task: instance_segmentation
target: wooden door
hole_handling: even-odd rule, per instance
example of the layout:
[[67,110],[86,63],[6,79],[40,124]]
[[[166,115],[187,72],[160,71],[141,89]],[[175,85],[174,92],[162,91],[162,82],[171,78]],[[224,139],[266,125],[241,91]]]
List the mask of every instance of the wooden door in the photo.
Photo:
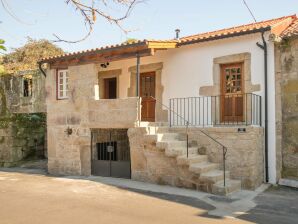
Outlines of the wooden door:
[[116,99],[117,97],[117,79],[115,78],[105,78],[104,81],[104,99]]
[[244,94],[243,83],[243,63],[238,63],[236,64],[227,64],[221,66],[221,120],[223,123],[228,122],[243,122],[244,114],[244,97],[243,92]]
[[144,121],[149,121],[154,122],[155,120],[155,104],[156,106],[155,93],[156,86],[155,77],[155,72],[149,72],[147,73],[141,73],[140,76],[140,96],[142,97],[142,101],[141,120]]

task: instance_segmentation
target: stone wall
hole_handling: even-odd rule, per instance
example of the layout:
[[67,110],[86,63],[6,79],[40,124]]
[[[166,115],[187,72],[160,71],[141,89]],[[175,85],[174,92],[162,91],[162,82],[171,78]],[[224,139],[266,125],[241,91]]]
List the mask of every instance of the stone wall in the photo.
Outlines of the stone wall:
[[277,125],[276,140],[277,148],[276,146],[277,166],[277,179],[281,178],[298,179],[298,38],[293,38],[288,40],[284,40],[276,45],[275,56],[276,54],[276,62],[275,60],[276,68],[276,115]]
[[[2,99],[5,95],[6,101],[6,106],[10,113],[42,113],[46,112],[45,95],[45,77],[38,71],[28,71],[21,73],[25,75],[6,75],[0,76],[0,96]],[[32,79],[32,96],[24,97],[23,94],[23,76],[30,76]],[[0,102],[0,107],[2,107],[1,104]]]
[[[24,159],[44,156],[46,153],[45,134],[46,136],[45,119],[45,93],[44,89],[45,79],[41,73],[37,71],[25,71],[16,75],[6,75],[0,76],[0,166],[14,166]],[[23,76],[32,78],[32,95],[27,97],[23,97]]]
[[[243,189],[254,189],[261,185],[264,179],[263,144],[263,128],[255,127],[246,127],[246,133],[238,133],[238,128],[229,127],[225,128],[215,127],[201,129],[223,144],[228,148],[226,164],[226,168],[230,171],[231,178],[241,180]],[[149,134],[146,128],[132,128],[128,130],[131,151],[132,179],[137,180],[162,184],[167,184],[176,186],[180,186],[192,188],[193,177],[187,169],[183,169],[176,164],[176,159],[165,156],[164,152],[159,151],[154,144],[146,144],[146,139],[145,135]],[[191,144],[198,147],[201,154],[207,154],[209,161],[222,164],[222,149],[214,142],[200,132],[198,128],[190,128],[189,132],[189,136]],[[175,132],[184,133],[186,128],[171,128],[170,131]]]
[[146,134],[149,134],[146,128],[137,127],[135,128],[130,128],[128,131],[129,140],[130,144],[131,166],[131,178],[138,181],[149,182],[158,184],[175,186],[196,189],[195,182],[197,182],[198,177],[194,177],[194,175],[189,171],[187,167],[182,167],[177,165],[176,157],[167,157],[164,152],[157,148],[155,142],[148,142],[148,139],[146,138]]
[[[243,128],[247,129],[245,133],[238,132],[238,127],[219,127],[207,128],[201,129],[227,147],[226,169],[230,171],[231,178],[241,180],[242,187],[246,189],[254,189],[262,184],[264,179],[264,164],[263,147],[264,143],[263,139],[264,137],[263,128],[249,126]],[[202,153],[207,154],[210,161],[222,164],[222,148],[209,138],[204,135],[197,128],[191,129],[189,137],[190,141],[197,143]]]
[[22,161],[28,159],[33,159],[44,158],[46,151],[45,133],[46,133],[45,119],[44,114],[14,114],[9,117],[6,117],[6,119],[0,119],[0,166],[9,167],[18,165]]
[[[98,84],[98,70],[94,64],[79,66],[72,66],[68,68],[69,74],[69,81],[70,95],[68,100],[56,100],[56,70],[52,69],[47,72],[46,86],[47,96],[47,106],[48,154],[48,168],[50,174],[88,175],[91,174],[90,148],[91,138],[91,128],[126,128],[133,127],[137,124],[138,118],[138,98],[113,99],[109,100],[107,99],[95,100],[94,86]],[[71,134],[66,133],[71,129]]]

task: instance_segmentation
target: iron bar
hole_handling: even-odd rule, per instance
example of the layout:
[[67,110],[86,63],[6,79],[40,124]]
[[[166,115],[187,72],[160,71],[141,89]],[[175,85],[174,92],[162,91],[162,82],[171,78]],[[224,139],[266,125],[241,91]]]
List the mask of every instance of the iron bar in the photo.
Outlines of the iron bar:
[[[236,94],[231,96],[227,95],[223,95],[208,97],[200,97],[178,98],[171,99],[169,108],[171,116],[170,123],[171,126],[185,126],[187,120],[190,126],[199,126],[204,127],[210,125],[247,125],[257,125],[261,126],[261,111],[262,107],[261,102],[261,97],[257,95],[249,93],[244,94]],[[242,109],[238,106],[244,105]],[[174,114],[176,119],[172,119]],[[217,114],[217,110],[220,112]]]
[[224,145],[223,148],[223,170],[224,184],[224,188],[226,185],[226,166],[225,161],[226,163],[226,157],[227,149]]

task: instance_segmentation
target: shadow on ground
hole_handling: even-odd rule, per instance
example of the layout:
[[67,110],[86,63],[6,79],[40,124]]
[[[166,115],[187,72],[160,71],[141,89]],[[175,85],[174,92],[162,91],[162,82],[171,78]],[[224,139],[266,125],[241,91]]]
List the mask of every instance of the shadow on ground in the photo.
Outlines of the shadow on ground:
[[256,207],[252,209],[244,215],[238,217],[236,218],[241,219],[255,223],[264,224],[270,224],[274,223],[283,224],[291,224],[298,223],[298,189],[280,186],[273,186],[266,191],[258,195],[254,200],[257,205]]
[[[287,224],[298,223],[298,189],[278,186],[279,187],[272,187],[257,196],[253,201],[258,205],[244,214],[237,217],[237,219],[253,223],[268,224]],[[189,196],[184,196],[167,193],[154,192],[149,190],[141,190],[127,187],[117,186],[107,183],[102,183],[103,184],[112,186],[124,190],[126,190],[140,194],[189,206],[203,210],[207,212],[198,214],[199,216],[219,220],[225,217],[212,216],[207,213],[217,208],[200,199]],[[56,176],[47,174],[45,170],[41,169],[8,168],[1,168],[0,171],[25,173],[31,175],[44,175],[49,177],[62,178],[93,181],[101,183],[102,182],[91,178],[82,177]],[[219,196],[208,196],[209,199],[222,203],[228,204],[235,202],[231,198]]]

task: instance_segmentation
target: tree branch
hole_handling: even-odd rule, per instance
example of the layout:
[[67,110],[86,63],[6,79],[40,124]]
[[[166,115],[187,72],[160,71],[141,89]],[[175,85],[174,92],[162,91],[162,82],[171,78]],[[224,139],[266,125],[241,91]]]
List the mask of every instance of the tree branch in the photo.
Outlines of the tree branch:
[[[58,39],[53,42],[55,42],[77,43],[86,40],[91,34],[93,30],[93,27],[97,19],[96,16],[97,15],[106,20],[110,23],[115,25],[119,27],[122,31],[126,33],[131,32],[128,30],[124,29],[124,28],[121,23],[124,20],[128,18],[135,5],[143,1],[144,0],[110,0],[111,1],[117,5],[122,6],[126,8],[126,10],[123,16],[119,17],[115,17],[106,12],[103,11],[98,8],[97,9],[94,5],[95,0],[91,0],[90,4],[83,3],[79,0],[66,0],[66,4],[69,4],[74,6],[77,11],[79,11],[83,18],[88,28],[88,30],[85,36],[80,39],[72,41],[63,39],[58,36],[59,35],[53,34],[56,38]],[[97,1],[102,3],[106,6],[112,2],[108,3],[109,0],[98,0]]]

